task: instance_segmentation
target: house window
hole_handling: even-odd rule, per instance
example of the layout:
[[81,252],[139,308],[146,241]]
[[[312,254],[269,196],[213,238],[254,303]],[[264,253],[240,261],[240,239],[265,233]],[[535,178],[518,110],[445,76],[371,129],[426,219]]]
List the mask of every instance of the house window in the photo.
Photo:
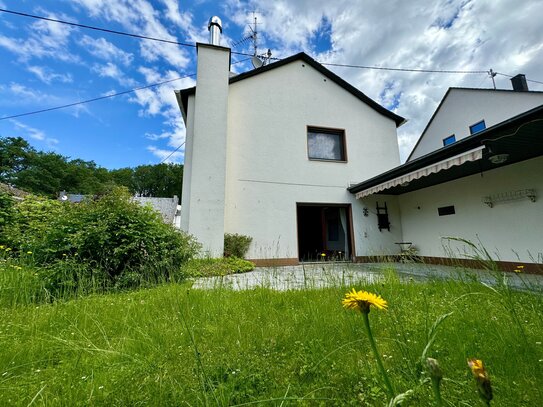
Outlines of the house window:
[[344,130],[326,129],[312,127],[308,127],[307,134],[308,157],[312,160],[342,161],[346,161],[345,140],[345,134]]
[[482,120],[470,126],[469,125],[470,133],[470,134],[474,134],[483,130],[486,129],[486,125],[484,120]]
[[450,136],[443,139],[443,146],[446,146],[451,144],[455,142],[456,141],[455,136],[454,134]]
[[439,207],[438,210],[438,215],[441,216],[454,215],[455,213],[455,207],[453,206],[446,206],[444,207]]

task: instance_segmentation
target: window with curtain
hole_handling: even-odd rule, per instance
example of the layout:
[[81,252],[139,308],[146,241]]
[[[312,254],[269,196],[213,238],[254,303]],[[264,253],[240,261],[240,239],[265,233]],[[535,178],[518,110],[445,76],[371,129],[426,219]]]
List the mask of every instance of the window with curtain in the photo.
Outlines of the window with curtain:
[[308,155],[309,159],[314,160],[342,161],[346,161],[345,140],[345,134],[344,130],[324,129],[308,127],[307,136]]

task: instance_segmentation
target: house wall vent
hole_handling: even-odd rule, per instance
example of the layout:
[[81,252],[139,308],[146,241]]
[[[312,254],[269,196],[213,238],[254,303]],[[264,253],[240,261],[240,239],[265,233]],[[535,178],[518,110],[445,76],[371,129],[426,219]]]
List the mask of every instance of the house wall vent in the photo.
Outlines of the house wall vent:
[[208,29],[210,33],[210,37],[209,42],[210,44],[219,46],[220,44],[220,39],[222,31],[222,22],[220,18],[216,16],[214,16],[210,18],[208,25]]
[[515,91],[525,92],[529,90],[528,87],[525,75],[523,74],[519,74],[511,78],[513,89]]

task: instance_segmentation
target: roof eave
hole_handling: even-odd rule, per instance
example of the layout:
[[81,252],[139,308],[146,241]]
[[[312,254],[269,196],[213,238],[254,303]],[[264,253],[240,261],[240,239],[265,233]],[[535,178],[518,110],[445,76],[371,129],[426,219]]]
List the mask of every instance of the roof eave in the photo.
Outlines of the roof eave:
[[537,107],[513,117],[486,129],[480,132],[460,140],[448,146],[439,149],[413,160],[405,163],[386,172],[367,180],[347,188],[350,193],[356,193],[392,179],[433,164],[484,144],[484,142],[491,141],[496,137],[500,130],[510,125],[535,115],[543,113],[543,104]]

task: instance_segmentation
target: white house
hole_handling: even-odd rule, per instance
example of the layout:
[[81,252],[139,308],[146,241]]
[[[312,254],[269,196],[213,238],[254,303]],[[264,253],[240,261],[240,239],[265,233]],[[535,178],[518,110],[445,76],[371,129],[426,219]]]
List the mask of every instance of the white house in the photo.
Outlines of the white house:
[[440,103],[413,149],[407,161],[413,160],[478,132],[531,109],[543,104],[543,92],[529,92],[524,75],[518,75],[512,79],[513,90],[495,89],[449,88]]
[[230,75],[230,49],[216,45],[198,44],[197,87],[175,91],[187,130],[181,218],[181,228],[195,236],[212,256],[222,256],[224,233],[237,233],[252,236],[253,240],[247,257],[260,264],[288,265],[315,259],[320,255],[364,262],[376,256],[398,254],[405,244],[413,244],[427,261],[443,262],[449,256],[465,257],[470,247],[446,237],[459,237],[482,245],[507,268],[523,263],[528,268],[543,262],[543,201],[537,198],[543,189],[543,93],[528,92],[522,76],[514,78],[515,91],[466,89],[453,88],[448,91],[417,144],[407,163],[400,165],[396,128],[404,122],[403,118],[389,111],[303,53],[298,54],[239,75]]
[[[543,260],[543,201],[540,197],[543,191],[543,92],[528,92],[526,87],[511,91],[501,90],[449,89],[406,163],[398,167],[349,188],[363,203],[366,199],[378,197],[398,205],[401,216],[391,218],[391,223],[400,223],[402,232],[402,241],[413,243],[426,261],[445,262],[447,257],[465,258],[475,254],[469,247],[447,237],[459,237],[486,249],[493,258],[499,260],[504,269],[513,269],[521,263],[533,271],[540,271]],[[486,125],[469,135],[471,125],[482,122]],[[457,135],[456,142],[445,143],[446,136]]]
[[405,119],[384,108],[305,54],[301,53],[230,78],[230,50],[216,45],[198,44],[197,87],[176,92],[187,130],[182,201],[181,227],[196,237],[212,256],[222,255],[224,233],[237,233],[251,236],[253,240],[248,257],[262,264],[296,264],[301,260],[315,259],[322,254],[350,259],[388,247],[402,234],[382,234],[363,212],[363,206],[347,188],[353,182],[377,175],[400,164],[396,129]]

